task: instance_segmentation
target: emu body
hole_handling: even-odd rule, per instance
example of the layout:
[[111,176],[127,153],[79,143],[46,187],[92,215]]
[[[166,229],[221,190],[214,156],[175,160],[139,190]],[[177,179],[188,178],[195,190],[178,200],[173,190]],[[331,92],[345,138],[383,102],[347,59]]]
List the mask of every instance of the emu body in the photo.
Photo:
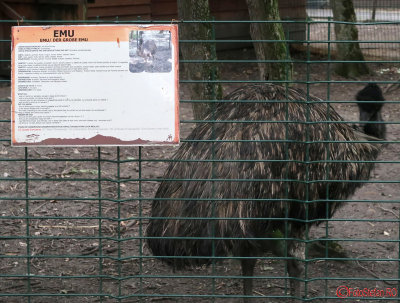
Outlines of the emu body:
[[[161,259],[176,268],[210,263],[214,256],[254,257],[250,259],[241,259],[243,276],[253,276],[256,259],[269,251],[278,256],[287,256],[289,277],[300,278],[302,264],[295,259],[304,257],[304,248],[298,240],[273,240],[287,235],[288,239],[303,239],[306,226],[303,220],[313,220],[311,224],[315,224],[318,220],[330,218],[342,203],[336,201],[345,199],[361,186],[356,180],[368,180],[373,163],[353,162],[348,161],[372,161],[378,156],[378,144],[356,142],[366,140],[364,135],[346,124],[335,110],[315,97],[306,95],[303,91],[270,84],[246,86],[236,90],[224,98],[232,101],[217,104],[214,113],[210,113],[205,120],[216,120],[198,124],[187,139],[204,141],[183,142],[174,157],[175,161],[170,164],[152,202],[151,218],[147,229],[148,245],[154,255],[168,257]],[[290,287],[292,296],[300,296],[300,282],[296,279],[290,279]],[[252,295],[252,279],[244,279],[244,295]],[[257,102],[235,102],[250,99]]]
[[138,49],[137,50],[137,54],[145,60],[146,62],[155,60],[154,59],[154,56],[156,52],[157,48],[156,43],[152,40],[147,40],[143,42],[143,41],[142,37],[139,41]]

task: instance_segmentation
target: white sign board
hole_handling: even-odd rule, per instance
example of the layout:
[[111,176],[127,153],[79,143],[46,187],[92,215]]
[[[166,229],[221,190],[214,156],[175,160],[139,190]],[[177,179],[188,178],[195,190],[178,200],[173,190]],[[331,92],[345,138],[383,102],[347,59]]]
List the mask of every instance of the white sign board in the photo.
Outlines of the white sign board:
[[178,37],[177,25],[88,25],[84,26],[32,26],[12,28],[12,142],[13,146],[46,145],[150,145],[179,144]]

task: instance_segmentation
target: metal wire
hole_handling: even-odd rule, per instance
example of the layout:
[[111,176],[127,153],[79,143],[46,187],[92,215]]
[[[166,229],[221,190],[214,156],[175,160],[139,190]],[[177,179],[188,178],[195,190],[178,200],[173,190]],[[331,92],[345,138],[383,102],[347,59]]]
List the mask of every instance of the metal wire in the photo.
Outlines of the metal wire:
[[[233,102],[226,99],[216,101],[215,92],[212,100],[193,100],[185,95],[181,102],[184,113],[181,117],[181,126],[185,135],[196,125],[226,123],[279,123],[286,128],[285,140],[218,140],[213,132],[210,139],[188,139],[182,138],[182,142],[209,143],[213,159],[174,159],[174,148],[146,147],[33,147],[17,148],[10,145],[10,100],[7,95],[0,100],[0,302],[43,302],[71,300],[78,302],[150,302],[158,300],[168,300],[196,302],[229,302],[233,299],[243,297],[239,281],[242,277],[236,263],[242,257],[230,256],[216,256],[215,242],[220,239],[247,240],[239,237],[218,237],[214,229],[212,237],[180,237],[181,240],[213,240],[213,253],[212,257],[180,256],[176,258],[212,258],[211,268],[195,268],[176,273],[159,261],[168,256],[153,257],[146,247],[145,229],[150,219],[163,219],[159,217],[150,218],[150,205],[167,164],[179,162],[212,164],[212,178],[173,178],[164,181],[212,182],[212,198],[181,197],[162,198],[158,200],[210,201],[214,210],[211,217],[170,217],[169,220],[202,220],[221,221],[215,210],[216,203],[223,201],[279,202],[279,199],[249,197],[245,199],[218,197],[215,186],[219,182],[280,182],[285,184],[285,201],[297,203],[327,202],[310,198],[308,192],[313,183],[326,183],[328,202],[339,202],[330,198],[330,185],[339,182],[357,182],[376,187],[362,188],[363,194],[342,201],[346,204],[346,212],[363,208],[363,214],[340,213],[329,219],[312,220],[308,216],[303,220],[290,218],[288,211],[283,218],[270,218],[271,221],[286,221],[282,237],[251,238],[257,240],[295,240],[306,244],[305,270],[300,279],[303,284],[303,301],[330,302],[340,299],[335,292],[340,285],[356,288],[388,288],[400,290],[399,218],[400,212],[398,196],[383,196],[385,186],[399,195],[400,175],[392,172],[400,167],[398,155],[400,150],[398,106],[400,102],[393,92],[387,97],[386,105],[392,109],[383,123],[395,131],[384,142],[389,155],[372,161],[389,175],[373,176],[368,180],[329,180],[329,169],[322,180],[310,180],[309,171],[315,163],[355,163],[359,161],[338,161],[328,157],[321,161],[289,161],[288,144],[300,141],[289,140],[287,129],[290,124],[303,123],[309,127],[317,123],[332,126],[332,121],[313,122],[308,111],[305,122],[289,121],[288,103],[299,101],[271,100],[286,103],[286,119],[282,121],[226,120],[194,120],[190,114],[190,106],[195,103],[210,103],[214,111],[216,102]],[[379,71],[377,75],[346,80],[332,74],[332,65],[339,63],[360,63],[361,61],[334,60],[336,43],[355,43],[355,41],[335,41],[333,26],[339,22],[310,15],[312,19],[304,21],[282,20],[283,24],[306,25],[304,39],[292,39],[287,31],[287,43],[305,45],[301,54],[282,61],[294,64],[296,72],[292,79],[277,81],[258,80],[255,68],[257,63],[279,62],[275,60],[256,60],[251,50],[231,50],[233,55],[225,57],[223,53],[209,60],[180,60],[183,64],[207,63],[224,70],[220,79],[203,80],[181,79],[180,86],[186,93],[194,83],[219,83],[228,92],[240,84],[273,82],[288,87],[295,86],[303,88],[308,96],[313,95],[316,87],[323,87],[321,96],[330,112],[329,104],[345,114],[344,121],[334,122],[351,124],[359,122],[357,112],[351,105],[354,101],[354,91],[349,91],[347,100],[333,97],[337,88],[361,86],[372,81],[388,89],[399,84],[400,58],[384,52],[391,46],[399,49],[400,37],[386,40],[379,35],[364,36],[358,41],[367,56],[364,62]],[[293,162],[304,165],[306,180],[270,179],[219,178],[215,171],[216,163],[283,163],[287,167]],[[287,270],[282,261],[290,259],[287,253],[282,257],[271,256],[257,257],[261,264],[255,276],[256,286],[255,301],[276,302],[289,297]],[[285,160],[247,159],[216,159],[218,144],[236,142],[285,143]],[[181,44],[208,43],[217,46],[229,43],[238,48],[255,41],[249,39],[221,39],[214,32],[211,40],[180,40]],[[322,228],[317,231],[307,228],[305,239],[292,239],[289,235],[289,223],[295,221],[309,224],[319,222]],[[398,21],[369,21],[354,23],[360,31],[374,27],[378,34],[400,25]],[[30,24],[105,24],[111,21],[97,20],[23,20]],[[289,182],[307,185],[305,200],[289,199]],[[331,140],[328,130],[324,141],[312,141],[308,134],[304,144],[308,152],[312,143],[325,143],[329,154],[330,144],[341,144],[347,142]],[[202,22],[217,25],[251,23],[242,20],[212,20]],[[328,243],[340,243],[349,254],[333,255]],[[348,226],[348,234],[334,234],[338,226]],[[373,257],[362,252],[372,247],[381,253]],[[312,255],[313,248],[322,242],[322,254]],[[0,25],[17,25],[18,20],[0,20]],[[10,80],[0,80],[0,92],[5,91]],[[222,220],[262,220],[266,218],[240,218],[230,217]],[[324,74],[316,74],[315,67],[324,66]],[[385,301],[398,301],[397,296],[385,296]],[[165,22],[139,20],[143,24],[156,24]],[[241,100],[237,103],[254,103],[260,100]],[[0,45],[12,42],[2,37]],[[0,62],[10,62],[10,57],[2,57]],[[128,24],[138,23],[138,20],[122,21]],[[178,24],[200,21],[172,21]],[[278,42],[269,40],[258,40],[254,42]],[[385,269],[375,274],[377,266]],[[370,52],[370,46],[380,51]],[[381,299],[368,297],[369,301]],[[176,237],[162,237],[172,240]],[[117,19],[112,23],[122,23]],[[269,23],[278,21],[258,21]],[[326,208],[326,218],[330,217]]]

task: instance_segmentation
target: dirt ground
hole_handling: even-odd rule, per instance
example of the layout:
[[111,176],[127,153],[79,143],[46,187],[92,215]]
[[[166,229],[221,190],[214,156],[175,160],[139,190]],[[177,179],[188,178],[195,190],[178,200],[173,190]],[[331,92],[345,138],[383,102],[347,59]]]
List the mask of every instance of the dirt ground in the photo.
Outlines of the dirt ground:
[[[239,263],[235,260],[227,260],[209,267],[196,268],[175,272],[151,256],[143,240],[152,197],[168,163],[160,160],[171,159],[176,147],[112,147],[98,148],[83,147],[13,148],[8,141],[2,140],[0,150],[0,302],[186,302],[213,302],[207,295],[217,295],[215,302],[241,302],[239,298],[228,297],[242,294]],[[371,177],[371,181],[357,191],[350,202],[336,213],[331,223],[312,228],[307,236],[312,239],[328,236],[337,241],[343,249],[342,253],[328,256],[334,258],[350,257],[349,261],[312,259],[306,262],[306,270],[302,275],[308,282],[302,285],[303,292],[315,302],[337,302],[336,290],[341,285],[356,289],[388,289],[400,290],[398,283],[389,280],[399,278],[399,247],[400,147],[400,124],[387,124],[387,139],[390,143],[384,146]],[[261,297],[254,302],[280,302],[279,296],[285,295],[285,270],[283,262],[268,255],[257,265],[254,294]],[[339,83],[330,84],[330,100],[347,101],[332,104],[347,121],[357,121],[359,111],[353,101],[356,92],[363,87],[362,83]],[[258,76],[256,65],[248,63],[221,64],[222,80],[257,80]],[[328,80],[327,66],[323,64],[299,64],[295,65],[294,80],[305,81],[309,69],[309,82]],[[353,80],[362,81],[398,81],[398,64],[375,63],[370,65],[376,74]],[[10,116],[10,103],[3,101],[0,105],[0,138],[9,140],[10,136],[10,123],[6,121]],[[194,125],[185,121],[192,120],[190,103],[183,102],[181,106],[182,138],[187,136]],[[400,103],[387,103],[382,111],[386,122],[400,123]],[[247,49],[221,52],[220,59],[254,59],[254,53]],[[310,93],[327,100],[328,86],[324,83],[309,84]],[[387,101],[400,101],[398,89],[385,94]],[[10,88],[6,86],[0,89],[0,99],[10,97]],[[187,84],[181,86],[181,100],[189,100]],[[223,85],[226,94],[240,84],[228,83]],[[312,249],[308,259],[318,257],[317,250]],[[367,298],[354,298],[353,302],[368,302]],[[331,81],[346,80],[331,74]],[[294,59],[305,60],[303,54],[296,54]],[[306,84],[297,83],[293,85],[306,89]],[[20,295],[31,293],[30,299]],[[313,57],[312,61],[322,58]],[[379,299],[373,302],[384,302]]]

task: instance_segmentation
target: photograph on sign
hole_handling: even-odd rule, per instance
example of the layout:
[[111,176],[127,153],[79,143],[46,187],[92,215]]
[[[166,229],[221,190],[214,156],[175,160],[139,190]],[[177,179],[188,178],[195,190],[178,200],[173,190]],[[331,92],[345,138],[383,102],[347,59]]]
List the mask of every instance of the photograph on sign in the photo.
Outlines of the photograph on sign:
[[158,73],[170,73],[172,69],[172,59],[171,36],[171,32],[162,30],[158,31],[153,30],[141,31],[131,31],[129,42],[129,53],[131,60],[129,64],[129,70],[133,73],[149,72]]
[[179,143],[178,33],[176,25],[84,25],[80,26],[36,26],[12,27],[12,145],[17,146],[33,146],[116,145],[171,145]]

